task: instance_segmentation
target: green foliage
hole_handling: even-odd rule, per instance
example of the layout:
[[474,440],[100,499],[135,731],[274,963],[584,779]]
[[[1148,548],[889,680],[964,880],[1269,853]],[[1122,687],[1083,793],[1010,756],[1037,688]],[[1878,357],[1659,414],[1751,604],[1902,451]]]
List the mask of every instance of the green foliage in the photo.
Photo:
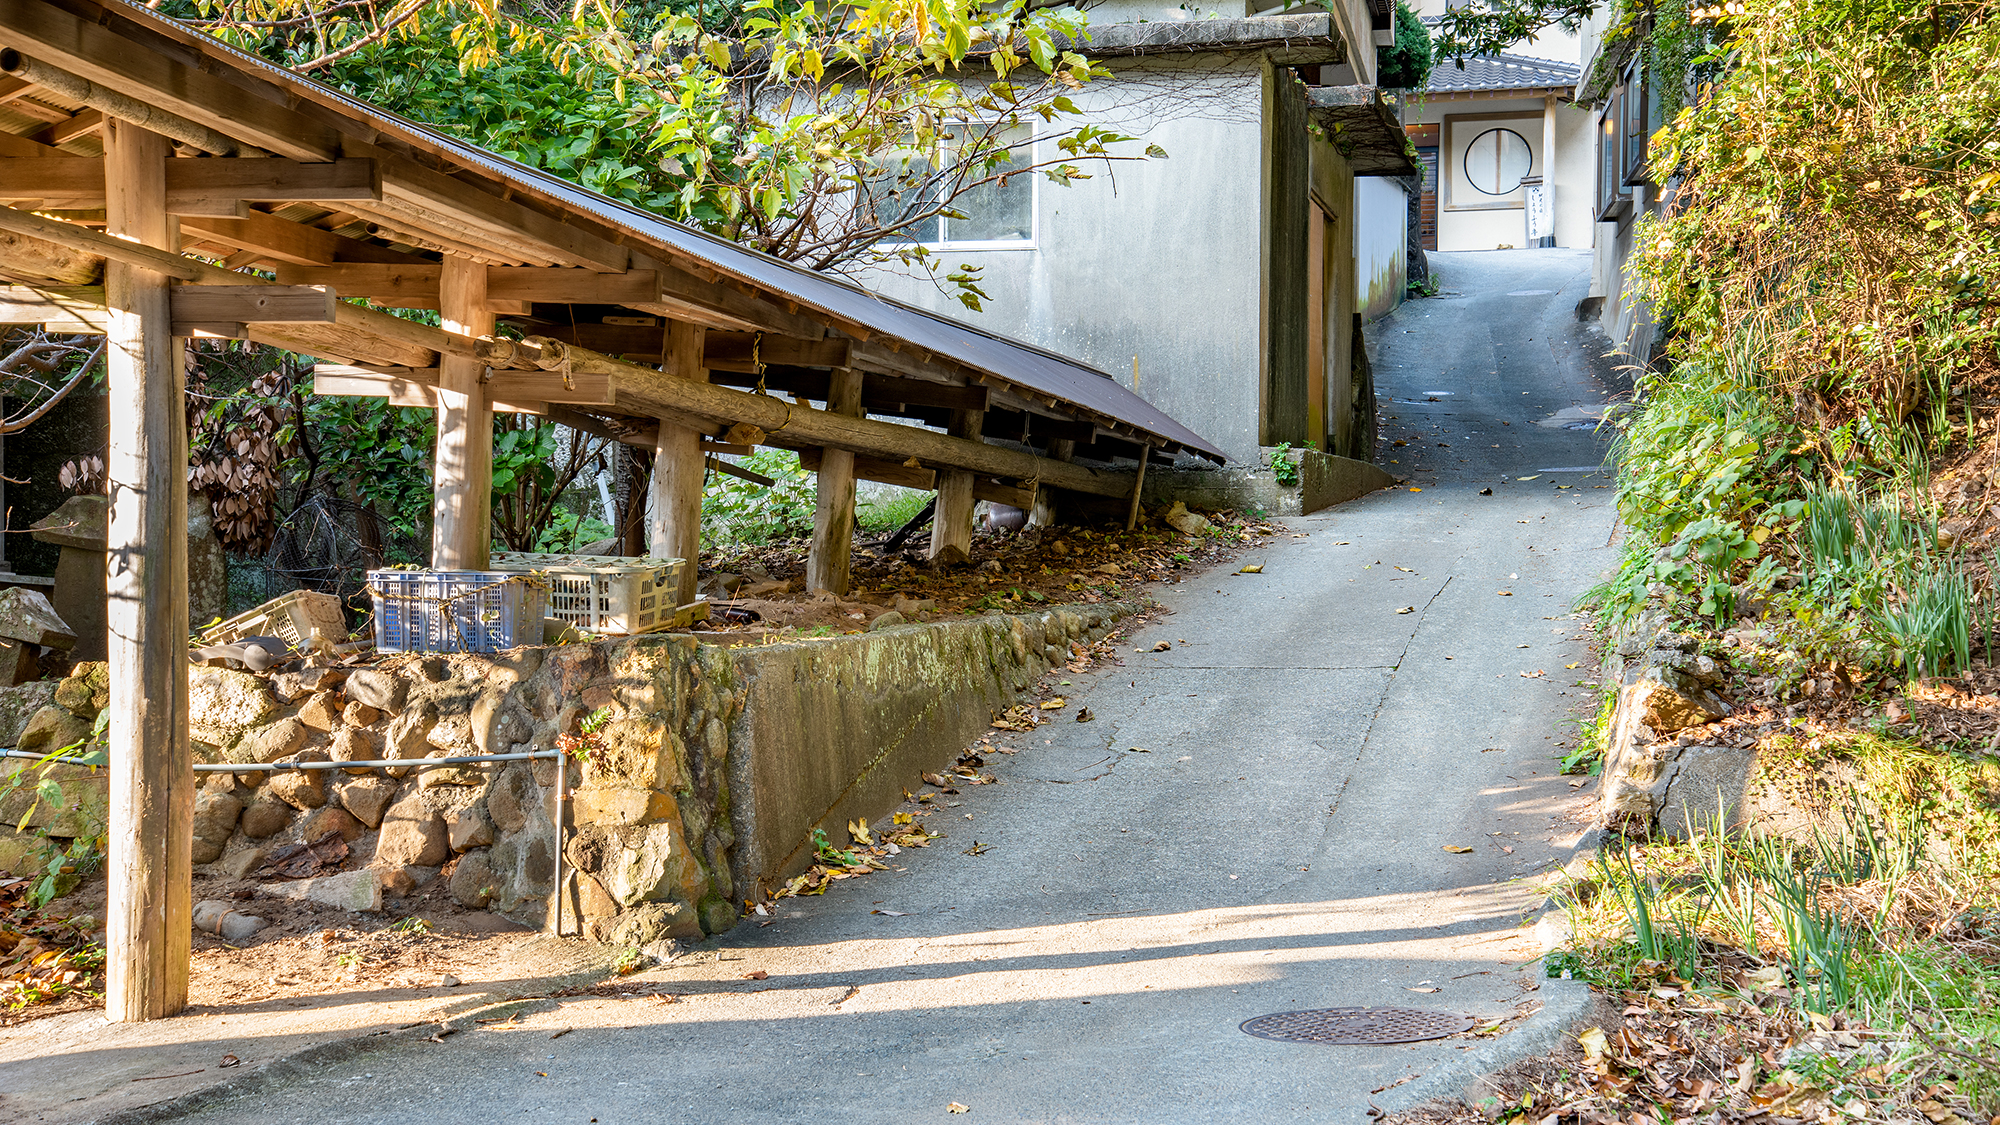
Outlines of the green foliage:
[[814,828],[811,835],[816,862],[843,867],[854,867],[864,865],[864,860],[855,852],[834,847],[829,841],[823,829]]
[[801,466],[797,454],[788,450],[764,448],[736,461],[743,468],[774,480],[769,487],[711,470],[703,494],[703,539],[710,542],[755,544],[810,535],[815,517],[817,496],[815,478]]
[[1430,36],[1419,15],[1405,0],[1397,0],[1394,17],[1395,39],[1393,45],[1377,48],[1378,85],[1389,89],[1422,90],[1426,88],[1433,63],[1433,52]]
[[898,529],[915,517],[932,499],[931,493],[915,490],[902,490],[893,494],[861,502],[857,508],[857,523],[863,528],[873,532],[886,532]]
[[[56,845],[45,827],[29,828],[36,812],[44,808],[74,810],[56,773],[61,767],[102,768],[107,762],[104,743],[109,711],[99,713],[90,735],[78,741],[49,751],[31,764],[15,769],[0,782],[0,801],[24,792],[30,795],[17,824],[12,826],[17,833],[31,833]],[[63,844],[51,847],[42,870],[35,877],[27,898],[31,907],[44,905],[101,865],[107,850],[108,824],[91,820]],[[89,778],[83,784],[103,784],[102,778]]]
[[1278,484],[1285,487],[1292,487],[1298,485],[1300,478],[1299,465],[1289,457],[1293,447],[1288,442],[1279,444],[1266,453],[1267,460]]
[[1597,596],[1614,617],[1623,617],[1644,600],[1649,583],[1662,583],[1697,600],[1697,613],[1722,619],[1733,609],[1736,583],[1767,588],[1780,569],[1761,557],[1764,542],[1799,519],[1808,507],[1798,493],[1789,433],[1764,397],[1722,373],[1690,366],[1663,383],[1647,406],[1624,424],[1617,451],[1622,466],[1617,503],[1620,514],[1631,530],[1621,571]]

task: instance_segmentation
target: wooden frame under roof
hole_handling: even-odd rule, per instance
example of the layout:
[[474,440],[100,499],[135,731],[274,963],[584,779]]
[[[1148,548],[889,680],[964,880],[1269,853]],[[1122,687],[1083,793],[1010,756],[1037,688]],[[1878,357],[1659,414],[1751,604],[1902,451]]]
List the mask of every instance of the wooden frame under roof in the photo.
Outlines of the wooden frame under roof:
[[[106,333],[110,377],[109,742],[112,802],[107,1008],[111,1019],[149,1019],[177,1012],[187,1000],[193,782],[187,726],[184,359],[179,337],[240,337],[317,357],[322,392],[374,394],[439,410],[433,565],[484,569],[490,544],[491,410],[529,410],[654,449],[652,551],[696,558],[702,476],[714,440],[795,448],[818,470],[820,498],[808,585],[845,592],[856,475],[937,488],[933,552],[965,548],[978,496],[1046,508],[1050,489],[1137,499],[1147,462],[1184,454],[1224,461],[1217,448],[1095,369],[911,308],[627,207],[381,112],[124,0],[0,0],[0,282],[0,322]],[[438,327],[391,315],[409,307],[438,310]]]

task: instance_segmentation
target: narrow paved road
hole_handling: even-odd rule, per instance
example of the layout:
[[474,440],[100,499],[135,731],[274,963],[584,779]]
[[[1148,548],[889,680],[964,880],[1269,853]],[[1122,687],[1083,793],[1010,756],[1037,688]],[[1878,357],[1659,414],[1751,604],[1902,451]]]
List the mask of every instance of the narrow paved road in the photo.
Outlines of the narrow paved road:
[[1364,1121],[1371,1091],[1448,1064],[1468,1044],[1450,1040],[1395,1047],[1302,1046],[1248,1037],[1237,1024],[1258,1014],[1328,1006],[1394,1004],[1502,1015],[1524,998],[1531,878],[1568,854],[1578,797],[1552,758],[1572,712],[1593,699],[1574,601],[1609,565],[1612,513],[1599,436],[1561,423],[1601,401],[1571,311],[1587,285],[1588,254],[1545,250],[1438,256],[1448,296],[1411,304],[1373,327],[1389,457],[1409,485],[1299,520],[1262,555],[1263,574],[1191,580],[1162,596],[1167,609],[1124,645],[1123,665],[1072,677],[1065,694],[1091,707],[1099,721],[1052,723],[995,764],[1005,784],[967,789],[935,823],[951,837],[909,857],[908,870],[844,882],[652,974],[686,996],[681,1002],[583,1000],[523,1020],[538,1031],[481,1032],[384,1048],[200,1110],[192,1119],[215,1122],[688,1122],[945,1121],[956,1102],[977,1122]]

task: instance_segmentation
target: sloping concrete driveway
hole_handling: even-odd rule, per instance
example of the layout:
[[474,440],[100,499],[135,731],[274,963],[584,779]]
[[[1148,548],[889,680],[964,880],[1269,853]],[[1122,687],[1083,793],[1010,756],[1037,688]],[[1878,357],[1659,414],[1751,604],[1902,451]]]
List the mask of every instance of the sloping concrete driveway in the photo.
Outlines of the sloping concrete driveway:
[[[1168,609],[1123,645],[1123,665],[1073,677],[1064,693],[1092,708],[1095,723],[1054,722],[993,763],[1004,784],[969,788],[929,823],[949,834],[896,871],[838,884],[823,897],[785,900],[773,925],[744,924],[716,945],[643,977],[669,982],[681,1001],[582,1000],[523,1018],[524,1030],[470,1030],[437,1043],[399,1043],[187,1108],[186,1119],[215,1122],[885,1122],[951,1120],[950,1102],[969,1107],[971,1122],[1365,1121],[1372,1090],[1450,1068],[1471,1045],[1450,1040],[1395,1047],[1306,1046],[1250,1038],[1237,1024],[1260,1013],[1343,1005],[1400,1005],[1500,1015],[1531,999],[1530,879],[1567,856],[1577,795],[1552,758],[1571,712],[1593,698],[1573,602],[1612,562],[1603,439],[1587,431],[1539,425],[1568,408],[1601,404],[1571,313],[1587,284],[1588,254],[1546,250],[1439,256],[1449,296],[1411,304],[1374,328],[1387,443],[1408,485],[1299,520],[1261,555],[1263,574],[1192,579],[1162,597]],[[1373,1097],[1406,1100],[1422,1081]]]

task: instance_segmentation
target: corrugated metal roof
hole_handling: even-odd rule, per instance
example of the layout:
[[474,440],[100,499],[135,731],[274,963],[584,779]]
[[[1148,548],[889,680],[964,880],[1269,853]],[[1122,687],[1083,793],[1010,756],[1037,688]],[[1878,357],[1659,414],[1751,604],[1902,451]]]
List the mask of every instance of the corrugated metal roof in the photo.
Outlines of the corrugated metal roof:
[[1433,67],[1428,86],[1430,92],[1456,92],[1573,87],[1580,78],[1580,67],[1574,64],[1510,54],[1468,57],[1460,63],[1450,59],[1439,59]]
[[637,236],[662,251],[694,261],[834,317],[857,323],[1027,390],[1066,401],[1106,419],[1119,421],[1219,462],[1229,459],[1218,447],[1115,381],[1109,374],[1053,352],[944,318],[866,291],[851,284],[632,207],[403,118],[231,46],[129,0],[99,0],[135,22],[261,76],[299,95],[409,144],[487,172],[515,188]]

